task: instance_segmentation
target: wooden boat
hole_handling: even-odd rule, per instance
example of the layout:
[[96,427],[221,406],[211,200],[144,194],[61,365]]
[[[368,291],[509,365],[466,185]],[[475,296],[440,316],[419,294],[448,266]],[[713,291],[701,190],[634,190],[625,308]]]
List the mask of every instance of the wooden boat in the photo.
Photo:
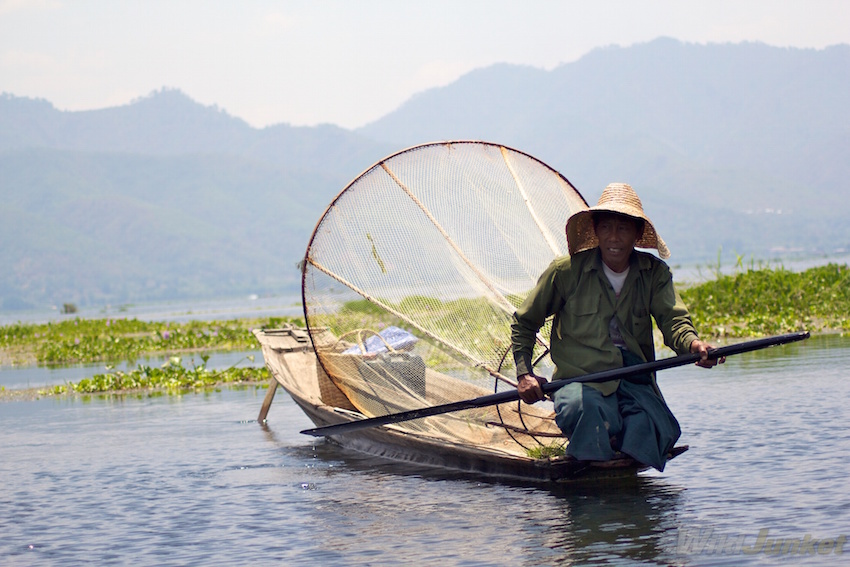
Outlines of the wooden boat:
[[[533,157],[505,146],[477,141],[423,143],[380,160],[352,181],[330,204],[313,231],[301,267],[305,327],[254,331],[274,380],[258,417],[263,422],[279,384],[317,427],[344,426],[307,433],[326,436],[345,447],[382,458],[491,477],[549,483],[588,478],[633,477],[646,468],[623,454],[605,462],[579,462],[562,455],[568,442],[556,424],[552,402],[527,405],[518,401],[512,352],[512,316],[551,261],[569,253],[563,222],[588,204],[564,176]],[[532,355],[536,374],[552,377],[555,370],[548,348],[554,322],[550,319],[539,331]],[[693,354],[574,378],[611,380],[610,372],[650,372],[696,361]],[[688,449],[683,446],[672,449],[669,460]]]
[[[491,478],[546,483],[560,483],[590,479],[594,480],[631,477],[647,468],[625,455],[611,461],[596,463],[579,462],[563,457],[531,458],[507,444],[474,442],[474,440],[437,435],[431,430],[420,432],[398,425],[387,425],[329,437],[331,441],[354,450],[381,458],[473,474]],[[352,404],[343,392],[331,381],[318,361],[310,337],[304,328],[288,327],[271,330],[255,330],[254,334],[261,345],[265,362],[273,378],[257,420],[264,423],[278,386],[282,387],[317,427],[360,419],[364,417]],[[534,427],[539,435],[551,427],[544,416],[537,416],[541,422]],[[670,460],[687,450],[688,446],[679,446],[670,453]],[[493,428],[502,434],[509,425],[492,424]],[[446,383],[446,376],[439,376],[439,383]],[[529,423],[529,414],[524,419]]]
[[[587,207],[585,200],[563,175],[529,155],[498,144],[476,141],[425,143],[388,156],[359,175],[332,201],[314,229],[301,265],[305,329],[288,328],[255,332],[275,381],[259,417],[263,421],[277,386],[282,386],[317,427],[439,407],[492,394],[516,393],[511,346],[511,317],[549,262],[568,253],[564,222],[570,215]],[[559,456],[567,442],[555,423],[552,402],[528,405],[512,400],[353,431],[331,432],[330,439],[349,448],[389,459],[489,476],[539,482],[561,482],[585,476],[633,476],[643,467],[625,455],[604,463],[586,463]],[[551,321],[540,330],[533,357],[537,373],[552,377],[554,366],[547,352]],[[671,459],[687,448],[673,450]]]

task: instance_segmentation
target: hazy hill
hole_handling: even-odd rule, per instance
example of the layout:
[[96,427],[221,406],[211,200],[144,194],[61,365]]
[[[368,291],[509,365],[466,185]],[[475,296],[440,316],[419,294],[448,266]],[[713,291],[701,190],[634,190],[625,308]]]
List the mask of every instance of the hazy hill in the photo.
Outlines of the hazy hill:
[[[845,101],[850,89],[850,46],[842,45],[819,51],[775,48],[760,44],[692,45],[666,38],[628,48],[597,49],[576,62],[548,71],[499,64],[467,74],[452,85],[420,93],[391,114],[357,131],[372,138],[402,145],[433,139],[482,137],[515,144],[556,167],[583,188],[605,184],[612,175],[658,173],[660,160],[693,161],[707,168],[741,168],[789,178],[791,182],[821,185],[850,170],[850,107]],[[722,197],[738,194],[731,190]]]
[[605,48],[550,71],[500,64],[471,72],[449,86],[422,92],[381,120],[352,132],[328,124],[310,129],[279,125],[257,129],[219,109],[198,104],[176,90],[163,90],[121,107],[82,112],[61,112],[46,101],[0,95],[0,261],[0,310],[67,302],[93,304],[297,290],[299,273],[295,270],[312,229],[330,199],[356,175],[380,158],[415,143],[447,139],[484,139],[508,145],[538,157],[568,177],[592,204],[608,181],[632,182],[673,253],[673,263],[713,260],[720,249],[765,260],[777,249],[800,249],[809,254],[850,247],[850,206],[842,184],[850,172],[850,109],[844,100],[850,89],[850,45],[816,50],[781,49],[758,44],[694,45],[663,39],[627,48]]
[[257,129],[217,108],[200,105],[178,90],[164,89],[124,106],[91,111],[67,112],[57,110],[47,101],[16,97],[6,94],[0,96],[0,151],[37,148],[163,156],[208,155],[233,155],[264,162],[281,169],[322,170],[331,169],[334,175],[353,176],[382,156],[389,146],[365,139],[360,135],[332,125],[312,127],[294,127],[284,124]]
[[59,112],[48,102],[3,95],[0,100],[0,261],[7,268],[0,273],[0,310],[65,303],[91,304],[297,291],[301,277],[295,266],[323,209],[354,175],[390,151],[389,147],[332,125],[297,129],[284,124],[258,130],[220,110],[197,104],[178,91],[164,90],[123,107],[83,112]]
[[357,131],[367,136],[405,146],[417,140],[452,138],[497,140],[535,155],[566,175],[592,204],[609,181],[627,181],[636,187],[679,261],[715,256],[719,248],[764,258],[776,247],[829,251],[850,246],[850,204],[841,185],[850,173],[850,106],[844,102],[850,90],[850,46],[843,45],[821,50],[782,49],[759,44],[691,45],[663,38],[635,47],[600,49],[550,72],[517,66],[499,65],[475,71],[446,87],[420,93],[391,114]]
[[[12,307],[48,297],[85,304],[127,302],[139,297],[163,299],[264,290],[297,286],[298,272],[292,267],[306,244],[316,217],[343,181],[337,178],[287,172],[236,157],[222,156],[173,157],[74,152],[57,150],[23,150],[0,153],[0,168],[3,172],[3,206],[0,212],[0,234],[3,242],[16,245],[0,247],[0,262],[10,268],[0,273],[5,307]],[[7,192],[6,187],[27,189]]]

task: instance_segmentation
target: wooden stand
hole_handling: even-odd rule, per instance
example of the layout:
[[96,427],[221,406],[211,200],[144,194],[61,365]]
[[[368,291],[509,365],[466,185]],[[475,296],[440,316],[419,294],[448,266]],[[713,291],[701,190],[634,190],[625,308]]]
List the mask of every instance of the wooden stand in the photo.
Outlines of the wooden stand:
[[266,395],[257,419],[258,423],[265,423],[267,415],[276,393],[278,385],[277,381],[273,376],[269,384],[268,391]]

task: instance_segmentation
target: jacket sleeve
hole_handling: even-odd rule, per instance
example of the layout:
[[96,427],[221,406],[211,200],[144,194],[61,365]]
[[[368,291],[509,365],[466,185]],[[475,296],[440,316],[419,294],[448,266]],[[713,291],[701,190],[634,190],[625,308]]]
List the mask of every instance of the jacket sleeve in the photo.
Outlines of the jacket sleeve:
[[550,315],[554,314],[559,304],[560,295],[556,286],[558,271],[558,264],[554,260],[541,275],[535,287],[514,314],[511,329],[512,348],[518,377],[532,372],[532,358],[538,332]]
[[664,343],[675,352],[680,355],[689,353],[691,343],[699,337],[693,324],[688,310],[674,286],[672,276],[666,264],[660,263],[655,270],[653,276],[653,300],[650,306],[651,311],[664,338]]

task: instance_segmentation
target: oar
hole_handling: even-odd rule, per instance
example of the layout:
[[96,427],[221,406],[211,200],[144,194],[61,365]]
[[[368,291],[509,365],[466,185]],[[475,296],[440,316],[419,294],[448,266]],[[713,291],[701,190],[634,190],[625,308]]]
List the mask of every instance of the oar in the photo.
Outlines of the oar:
[[[367,428],[416,419],[468,409],[485,407],[518,400],[519,396],[515,389],[472,399],[416,409],[403,412],[304,430],[300,433],[316,436],[324,436],[347,433]],[[543,393],[551,393],[569,383],[603,382],[680,366],[697,362],[700,358],[698,352],[630,366],[593,373],[577,377],[553,381],[542,385]],[[807,338],[811,335],[806,331],[753,340],[708,350],[708,358],[719,358],[802,340]]]

